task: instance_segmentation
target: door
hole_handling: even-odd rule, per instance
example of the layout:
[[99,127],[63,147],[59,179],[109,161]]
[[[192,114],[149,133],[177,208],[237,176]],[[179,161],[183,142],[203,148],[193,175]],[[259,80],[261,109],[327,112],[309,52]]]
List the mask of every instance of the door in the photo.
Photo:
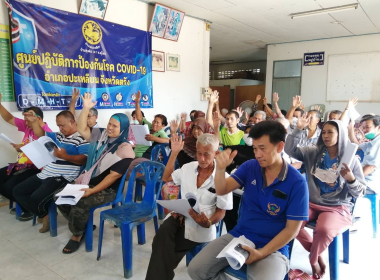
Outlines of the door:
[[224,108],[230,110],[232,106],[230,104],[230,86],[213,86],[209,87],[214,91],[217,90],[219,93],[219,107],[221,111]]
[[279,95],[279,100],[278,104],[280,108],[286,111],[288,111],[292,106],[292,102],[293,96],[298,95],[300,95],[301,82],[301,78],[281,78],[277,79],[273,79],[273,92],[277,92]]
[[261,95],[261,100],[259,101],[259,105],[258,107],[260,111],[262,108],[262,99],[265,95],[265,85],[255,85],[253,86],[238,86],[236,87],[235,100],[235,107],[238,107],[242,102],[247,100],[254,101],[255,101],[257,95]]

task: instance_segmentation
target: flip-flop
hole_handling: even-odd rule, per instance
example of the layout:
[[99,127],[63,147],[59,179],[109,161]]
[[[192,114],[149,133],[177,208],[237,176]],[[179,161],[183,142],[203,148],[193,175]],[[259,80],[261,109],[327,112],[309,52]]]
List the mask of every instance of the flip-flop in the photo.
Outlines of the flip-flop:
[[[71,239],[69,241],[65,247],[63,248],[62,253],[65,254],[70,254],[76,252],[79,248],[85,238],[85,234],[84,232],[80,240],[81,241],[75,241]],[[96,225],[93,225],[93,232],[96,228]],[[66,250],[68,249],[70,251],[65,251],[66,248]]]

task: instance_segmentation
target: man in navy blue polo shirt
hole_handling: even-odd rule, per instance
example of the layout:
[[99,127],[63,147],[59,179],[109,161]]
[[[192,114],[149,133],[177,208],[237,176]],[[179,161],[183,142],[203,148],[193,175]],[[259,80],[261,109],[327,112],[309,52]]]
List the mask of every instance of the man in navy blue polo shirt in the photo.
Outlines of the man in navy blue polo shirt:
[[215,258],[233,238],[243,235],[255,244],[256,250],[245,246],[241,246],[250,253],[246,262],[248,278],[260,280],[266,279],[275,280],[282,280],[288,272],[289,266],[289,248],[288,243],[297,236],[303,220],[308,220],[309,193],[305,179],[297,170],[283,160],[281,156],[284,146],[286,130],[280,123],[272,121],[264,121],[253,126],[250,132],[250,136],[253,140],[253,147],[256,159],[248,161],[241,165],[235,173],[228,178],[224,177],[225,168],[230,165],[237,152],[225,151],[216,156],[217,170],[215,176],[215,186],[217,195],[224,195],[244,185],[239,219],[237,225],[233,230],[210,243],[193,259],[188,268],[188,273],[192,279],[230,279],[222,271],[228,264],[226,258]]

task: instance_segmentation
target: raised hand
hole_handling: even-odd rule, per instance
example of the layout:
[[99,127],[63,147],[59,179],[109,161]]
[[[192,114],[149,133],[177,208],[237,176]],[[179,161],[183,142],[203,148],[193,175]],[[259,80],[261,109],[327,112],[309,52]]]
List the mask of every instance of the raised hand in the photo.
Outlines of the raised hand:
[[216,111],[214,112],[213,113],[213,121],[214,129],[215,131],[219,131],[219,129],[221,122],[221,118],[218,112]]
[[232,152],[232,150],[231,149],[227,149],[217,155],[216,160],[217,169],[224,170],[231,164],[238,151],[236,150]]
[[34,111],[30,110],[31,111],[25,112],[23,114],[25,121],[29,121],[29,122],[33,123],[38,121],[38,117],[39,117]]
[[170,130],[172,134],[177,132],[179,125],[177,121],[178,120],[174,120],[170,121]]
[[347,182],[351,182],[355,181],[355,177],[352,171],[346,163],[342,163],[343,166],[342,167],[340,171],[340,174]]
[[171,152],[174,153],[178,154],[183,148],[184,144],[184,142],[182,138],[183,137],[176,134],[172,134],[170,139],[171,143]]
[[182,113],[181,112],[180,117],[182,121],[186,121],[187,115],[186,113]]
[[350,98],[347,104],[346,108],[348,111],[351,107],[352,108],[356,106],[358,102],[358,98],[356,97],[352,98]]
[[314,105],[316,106],[313,106],[312,110],[317,110],[315,111],[321,112],[320,106],[318,105]]
[[299,95],[297,95],[293,97],[292,106],[295,108],[300,107],[301,103],[302,103],[301,98]]
[[80,96],[80,90],[76,88],[75,88],[73,89],[72,90],[72,101],[74,101],[78,100],[78,99]]
[[219,99],[219,95],[218,91],[212,91],[210,88],[209,91],[211,91],[210,97],[209,100],[210,103],[215,104]]
[[83,104],[83,108],[90,109],[94,107],[97,103],[97,101],[93,102],[92,99],[92,94],[90,93],[86,93],[82,96],[81,96]]
[[307,127],[310,123],[310,117],[307,117],[307,113],[305,113],[300,117],[299,117],[297,122],[297,126],[299,129],[303,129]]
[[277,92],[273,93],[273,99],[272,97],[273,103],[277,103],[279,100],[279,96]]
[[261,99],[261,95],[257,95],[255,101],[256,105]]
[[243,114],[244,111],[243,110],[241,107],[237,107],[236,110],[239,116],[239,118],[241,118]]
[[141,99],[141,91],[139,90],[135,95],[135,103],[140,103]]
[[302,102],[298,107],[302,110],[305,111],[305,106]]

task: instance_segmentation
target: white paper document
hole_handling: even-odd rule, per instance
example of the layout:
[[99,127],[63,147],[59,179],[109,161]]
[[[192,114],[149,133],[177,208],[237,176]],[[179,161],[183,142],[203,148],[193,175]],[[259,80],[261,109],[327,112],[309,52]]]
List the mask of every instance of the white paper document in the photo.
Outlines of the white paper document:
[[149,128],[147,124],[144,125],[132,125],[130,126],[131,128],[136,141],[136,144],[148,146],[152,146],[152,142],[145,139],[146,134],[150,134]]
[[338,168],[339,173],[342,167],[343,167],[343,163],[347,164],[349,167],[352,162],[352,161],[356,154],[358,147],[358,145],[354,143],[348,142],[346,147],[345,147],[343,155],[341,159],[340,158],[340,163],[338,167]]
[[229,264],[233,269],[238,270],[245,264],[245,262],[249,256],[249,252],[245,250],[240,246],[243,245],[250,247],[254,249],[255,248],[255,244],[251,241],[247,239],[244,235],[243,235],[238,238],[236,238],[232,239],[230,243],[218,254],[217,258],[221,258],[225,257],[227,260]]
[[191,208],[191,207],[187,199],[179,199],[175,200],[157,200],[157,204],[158,203],[165,208],[175,212],[176,213],[181,214],[186,217],[192,219],[188,212]]
[[0,134],[0,139],[1,139],[10,144],[15,144],[15,142],[8,137],[3,133]]
[[76,205],[79,200],[81,199],[85,192],[80,190],[84,188],[90,188],[88,187],[90,186],[86,185],[67,184],[65,188],[60,192],[56,194],[56,198],[57,196],[58,198],[55,203],[58,205],[66,204],[71,205]]
[[21,148],[21,149],[25,154],[33,163],[36,167],[40,169],[41,168],[52,162],[54,162],[58,159],[54,155],[54,147],[59,148],[55,142],[50,138],[46,136],[42,136],[37,140],[30,143],[22,147]]

